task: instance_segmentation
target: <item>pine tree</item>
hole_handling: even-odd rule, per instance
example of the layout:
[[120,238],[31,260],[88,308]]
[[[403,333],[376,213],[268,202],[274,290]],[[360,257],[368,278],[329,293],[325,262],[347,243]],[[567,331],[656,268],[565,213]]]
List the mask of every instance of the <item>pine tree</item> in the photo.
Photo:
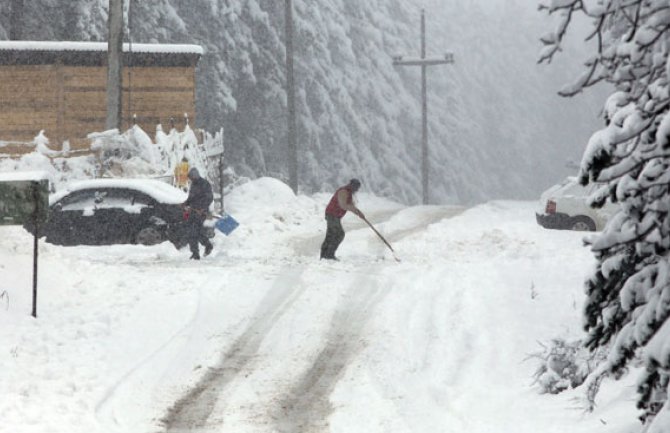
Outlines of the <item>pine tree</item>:
[[670,423],[658,414],[663,406],[668,410],[667,394],[670,351],[667,341],[670,337],[670,169],[670,97],[669,90],[670,65],[668,58],[670,31],[670,3],[666,0],[606,0],[588,3],[581,0],[550,0],[539,7],[560,17],[556,30],[542,37],[545,46],[539,62],[550,62],[560,49],[568,29],[581,14],[592,20],[591,36],[594,53],[586,63],[586,70],[577,80],[560,91],[563,96],[572,96],[600,82],[612,83],[616,91],[606,100],[604,112],[605,128],[593,134],[583,156],[579,176],[581,184],[597,181],[606,184],[591,197],[592,206],[601,206],[607,198],[621,204],[621,210],[608,224],[604,231],[588,240],[597,260],[597,268],[586,284],[587,299],[584,310],[584,327],[588,334],[584,344],[591,349],[608,348],[610,354],[600,370],[615,375],[623,374],[636,358],[644,363],[645,369],[638,383],[638,408],[643,410],[641,418],[651,432],[669,431]]

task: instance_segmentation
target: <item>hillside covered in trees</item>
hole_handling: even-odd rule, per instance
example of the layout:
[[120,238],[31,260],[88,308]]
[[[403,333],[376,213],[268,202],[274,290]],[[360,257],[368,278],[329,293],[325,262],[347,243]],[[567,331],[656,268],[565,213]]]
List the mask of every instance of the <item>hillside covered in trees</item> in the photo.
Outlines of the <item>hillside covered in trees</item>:
[[[523,0],[493,1],[434,0],[423,2],[427,13],[428,54],[454,53],[456,64],[429,68],[428,76],[432,203],[470,203],[492,198],[535,198],[538,192],[575,170],[566,166],[567,160],[578,160],[591,131],[600,124],[598,94],[563,100],[555,93],[576,74],[584,47],[570,50],[576,60],[558,59],[566,64],[550,67],[536,65],[544,18],[536,10],[536,6]],[[419,55],[420,6],[414,0],[295,0],[295,30],[300,188],[306,192],[330,189],[354,175],[362,179],[367,190],[407,203],[417,203],[421,198],[420,159],[421,110],[420,103],[420,69],[391,66],[392,54]],[[284,27],[284,2],[275,0],[133,0],[130,6],[129,35],[135,43],[197,43],[206,49],[198,70],[198,126],[212,131],[224,126],[228,163],[238,174],[253,177],[268,175],[286,178],[286,117]],[[107,0],[34,1],[23,1],[20,38],[28,40],[106,40]],[[9,2],[0,5],[0,39],[9,39],[12,26]]]

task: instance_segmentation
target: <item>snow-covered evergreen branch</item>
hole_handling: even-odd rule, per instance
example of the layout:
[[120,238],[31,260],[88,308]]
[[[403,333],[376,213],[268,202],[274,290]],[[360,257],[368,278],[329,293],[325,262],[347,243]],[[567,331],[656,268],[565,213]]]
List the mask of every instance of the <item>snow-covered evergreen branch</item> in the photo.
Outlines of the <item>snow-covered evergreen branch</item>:
[[579,177],[583,184],[595,181],[605,182],[607,186],[598,190],[590,201],[596,207],[608,199],[621,203],[620,213],[611,219],[604,231],[589,241],[598,262],[597,269],[586,283],[587,300],[584,309],[584,327],[588,334],[584,344],[591,349],[609,347],[609,354],[601,370],[617,375],[627,370],[632,360],[640,356],[646,368],[638,389],[638,407],[644,410],[643,419],[650,431],[666,431],[670,426],[665,418],[655,416],[666,405],[670,366],[670,346],[660,343],[670,338],[670,104],[669,90],[670,64],[668,60],[670,33],[670,2],[663,0],[605,0],[589,6],[587,2],[554,0],[543,6],[549,13],[560,12],[558,30],[552,35],[543,37],[544,50],[540,62],[549,62],[564,38],[573,14],[582,13],[593,20],[593,29],[589,37],[598,39],[594,55],[587,63],[584,74],[560,92],[563,96],[571,96],[600,81],[610,82],[618,90],[607,100],[604,110],[606,127],[592,135],[582,160]]

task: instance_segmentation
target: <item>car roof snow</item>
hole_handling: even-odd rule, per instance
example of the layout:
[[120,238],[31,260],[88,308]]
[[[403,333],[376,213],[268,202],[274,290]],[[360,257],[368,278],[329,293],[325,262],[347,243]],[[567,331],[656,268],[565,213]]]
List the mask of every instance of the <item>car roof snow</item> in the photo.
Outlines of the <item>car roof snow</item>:
[[161,203],[168,204],[181,204],[186,200],[187,196],[184,192],[164,182],[155,179],[137,178],[103,178],[101,179],[94,179],[75,182],[69,184],[64,188],[50,196],[50,204],[52,204],[73,192],[87,189],[106,188],[118,188],[134,190],[144,193]]

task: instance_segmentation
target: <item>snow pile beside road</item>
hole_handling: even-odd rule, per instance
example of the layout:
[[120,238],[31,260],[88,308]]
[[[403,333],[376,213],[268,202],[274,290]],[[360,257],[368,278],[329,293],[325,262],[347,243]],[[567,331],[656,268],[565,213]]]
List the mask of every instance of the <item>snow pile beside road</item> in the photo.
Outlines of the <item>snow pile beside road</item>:
[[288,185],[274,178],[264,177],[241,185],[232,190],[225,198],[226,210],[233,215],[242,224],[255,229],[267,225],[276,231],[286,231],[291,226],[301,225],[305,220],[311,219],[314,213],[318,211],[319,203],[306,196],[296,196]]

